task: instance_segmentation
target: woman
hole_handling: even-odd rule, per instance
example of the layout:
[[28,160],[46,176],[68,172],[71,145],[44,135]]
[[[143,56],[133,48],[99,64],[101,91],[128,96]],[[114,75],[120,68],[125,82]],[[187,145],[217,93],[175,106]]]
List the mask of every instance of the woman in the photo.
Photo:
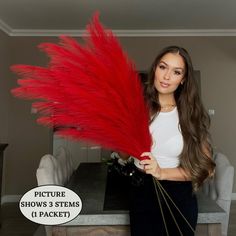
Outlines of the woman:
[[[205,179],[213,174],[215,165],[212,159],[212,153],[211,146],[209,142],[209,118],[203,106],[199,96],[197,84],[193,76],[193,68],[190,57],[186,50],[180,47],[172,46],[163,49],[156,58],[151,68],[148,80],[145,87],[145,96],[150,109],[150,130],[153,140],[153,144],[151,149],[151,153],[144,153],[140,156],[149,156],[148,160],[139,161],[135,158],[135,165],[139,168],[143,169],[142,177],[144,181],[144,185],[131,187],[130,202],[130,215],[131,235],[137,236],[140,235],[169,235],[173,236],[182,235],[188,236],[193,235],[196,227],[198,211],[196,197],[194,193],[201,185]],[[121,158],[127,158],[125,154],[121,154]]]

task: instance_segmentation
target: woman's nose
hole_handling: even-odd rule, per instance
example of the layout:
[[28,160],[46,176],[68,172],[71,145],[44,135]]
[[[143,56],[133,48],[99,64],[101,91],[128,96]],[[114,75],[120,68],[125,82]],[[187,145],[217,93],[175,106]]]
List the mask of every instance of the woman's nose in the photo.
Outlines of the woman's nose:
[[168,69],[164,75],[164,79],[170,80],[168,79],[170,79],[170,75],[171,71],[169,70]]

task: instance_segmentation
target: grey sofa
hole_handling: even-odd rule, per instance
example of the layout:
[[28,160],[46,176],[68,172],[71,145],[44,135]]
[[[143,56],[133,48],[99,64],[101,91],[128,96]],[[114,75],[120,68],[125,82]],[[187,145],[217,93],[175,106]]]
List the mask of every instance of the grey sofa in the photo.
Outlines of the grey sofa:
[[214,200],[216,200],[217,204],[227,213],[227,216],[222,224],[222,236],[227,236],[228,227],[230,210],[231,200],[232,191],[234,179],[234,168],[229,162],[229,161],[226,156],[221,153],[216,153],[214,154],[214,158],[216,165],[216,170],[214,178],[210,180],[203,185],[203,192],[207,195]]

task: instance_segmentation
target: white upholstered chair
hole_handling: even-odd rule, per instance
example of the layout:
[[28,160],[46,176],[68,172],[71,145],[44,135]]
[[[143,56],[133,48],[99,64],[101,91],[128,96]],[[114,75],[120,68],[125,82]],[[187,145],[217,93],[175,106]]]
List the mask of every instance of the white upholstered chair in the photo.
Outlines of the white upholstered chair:
[[[63,147],[59,147],[55,153],[55,157],[49,154],[44,155],[41,159],[36,174],[38,186],[45,185],[53,184],[56,185],[60,185],[62,186],[66,184],[72,174],[74,170],[72,158],[69,152]],[[52,226],[45,226],[44,228],[47,236],[52,236]],[[36,233],[36,235],[41,232],[43,235],[43,230],[39,226],[39,228]]]
[[50,184],[54,184],[58,185],[59,183],[59,177],[57,171],[58,165],[57,161],[52,155],[48,154],[46,154],[41,158],[38,169],[37,168],[36,174],[38,186],[43,185]]
[[[45,185],[53,184],[56,185],[62,185],[61,180],[62,182],[62,180],[59,173],[59,164],[55,157],[49,154],[47,154],[43,156],[40,161],[39,166],[36,172],[36,175],[38,186]],[[50,226],[45,226],[45,231],[47,236],[52,236],[52,227]]]
[[231,200],[232,191],[234,179],[234,168],[229,162],[229,161],[226,156],[221,153],[217,153],[214,155],[214,159],[216,164],[216,169],[214,178],[205,183],[203,187],[203,192],[214,200],[216,200],[217,204],[227,213],[227,216],[222,224],[222,236],[227,236],[228,227],[230,210]]

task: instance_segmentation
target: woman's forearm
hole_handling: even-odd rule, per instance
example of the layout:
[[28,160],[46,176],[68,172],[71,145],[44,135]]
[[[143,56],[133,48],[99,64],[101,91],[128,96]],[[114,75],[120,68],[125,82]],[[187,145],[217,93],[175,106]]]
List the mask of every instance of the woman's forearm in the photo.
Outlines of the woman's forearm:
[[161,168],[158,163],[155,157],[149,152],[145,152],[141,154],[141,157],[146,156],[150,158],[140,161],[140,165],[144,165],[143,166],[144,171],[148,174],[150,174],[154,177],[159,180],[163,180],[182,181],[191,181],[191,176],[189,172],[180,167],[172,168]]
[[179,181],[191,181],[191,178],[189,173],[187,173],[187,171],[180,167],[176,167],[178,168],[161,168],[161,174],[159,178],[160,180],[164,180]]

